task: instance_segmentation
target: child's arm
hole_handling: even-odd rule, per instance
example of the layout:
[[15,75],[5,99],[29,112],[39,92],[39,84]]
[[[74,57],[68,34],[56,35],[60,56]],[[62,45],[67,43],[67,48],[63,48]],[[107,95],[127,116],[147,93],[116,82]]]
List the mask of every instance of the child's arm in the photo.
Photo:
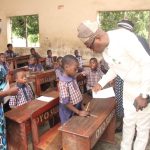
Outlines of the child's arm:
[[72,105],[74,104],[69,103],[65,105],[67,106],[66,107],[75,113],[80,116],[88,116],[89,114],[89,112],[87,111],[78,110],[77,108]]

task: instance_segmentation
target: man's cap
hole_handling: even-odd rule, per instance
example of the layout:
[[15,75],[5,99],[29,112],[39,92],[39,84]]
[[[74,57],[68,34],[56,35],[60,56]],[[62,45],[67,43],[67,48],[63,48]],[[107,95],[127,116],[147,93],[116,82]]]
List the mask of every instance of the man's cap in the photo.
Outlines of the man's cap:
[[132,22],[133,21],[127,20],[122,20],[120,21],[119,21],[117,25],[119,26],[117,27],[121,27],[127,29],[131,31],[133,31],[134,25]]
[[89,20],[88,20],[81,22],[81,23],[78,27],[77,29],[78,33],[78,39],[79,37],[81,41],[88,47],[90,47],[94,40],[97,35],[102,33],[102,31],[99,27],[98,23],[95,21],[93,22]]

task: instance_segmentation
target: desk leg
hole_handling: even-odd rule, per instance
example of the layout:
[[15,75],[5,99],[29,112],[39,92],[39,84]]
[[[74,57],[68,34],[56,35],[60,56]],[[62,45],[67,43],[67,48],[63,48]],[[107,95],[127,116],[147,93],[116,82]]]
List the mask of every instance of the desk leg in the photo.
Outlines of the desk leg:
[[8,150],[26,150],[28,149],[27,136],[26,132],[25,123],[19,124],[10,120],[7,120],[7,138],[8,146]]
[[115,136],[116,122],[116,117],[114,116],[106,129],[102,136],[101,135],[100,141],[108,142],[109,143],[115,144]]

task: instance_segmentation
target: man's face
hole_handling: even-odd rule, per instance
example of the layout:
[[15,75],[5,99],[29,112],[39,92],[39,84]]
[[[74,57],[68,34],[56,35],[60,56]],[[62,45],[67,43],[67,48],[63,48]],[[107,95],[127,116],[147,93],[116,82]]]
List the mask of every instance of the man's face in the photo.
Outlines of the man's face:
[[99,38],[96,37],[91,47],[91,49],[95,52],[102,53],[106,47],[106,42],[104,38],[102,37],[97,37]]

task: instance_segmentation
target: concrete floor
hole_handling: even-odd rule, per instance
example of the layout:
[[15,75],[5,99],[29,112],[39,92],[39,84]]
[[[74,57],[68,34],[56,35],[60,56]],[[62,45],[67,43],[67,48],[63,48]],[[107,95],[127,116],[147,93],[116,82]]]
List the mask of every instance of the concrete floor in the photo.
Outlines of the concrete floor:
[[[122,135],[122,133],[117,133],[115,136],[116,140],[116,144],[115,145],[103,142],[98,142],[93,149],[94,150],[120,150],[120,146]],[[150,140],[149,140],[146,150],[150,150]]]
[[[111,144],[104,142],[99,142],[101,141],[97,142],[97,143],[93,149],[94,150],[120,150],[120,146],[122,135],[122,133],[116,133],[115,137],[116,143],[117,144]],[[49,128],[48,122],[47,124],[43,126],[40,128],[40,132],[44,132],[47,128]],[[28,148],[29,150],[33,150],[32,146],[31,137],[30,135],[29,139],[29,143],[30,143]],[[146,149],[146,150],[150,150],[150,138]]]

